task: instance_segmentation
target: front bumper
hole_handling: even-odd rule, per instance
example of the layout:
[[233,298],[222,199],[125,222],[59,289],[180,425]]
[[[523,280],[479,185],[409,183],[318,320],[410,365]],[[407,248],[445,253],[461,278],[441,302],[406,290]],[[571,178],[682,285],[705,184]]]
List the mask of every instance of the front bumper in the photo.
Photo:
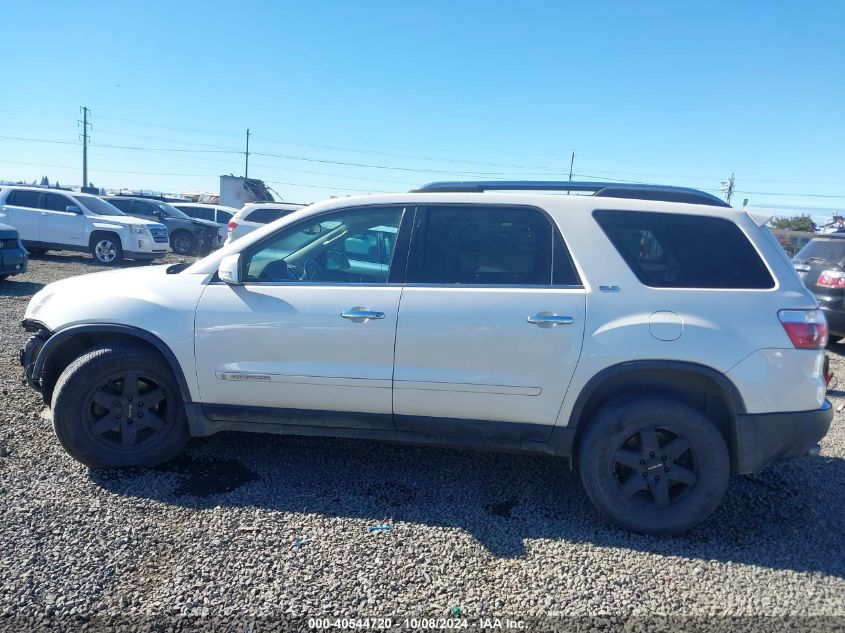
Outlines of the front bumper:
[[736,436],[735,473],[746,474],[757,472],[769,464],[787,458],[807,454],[828,432],[833,416],[833,408],[827,399],[821,409],[796,412],[737,415]]
[[28,252],[21,248],[8,249],[0,250],[0,275],[9,275],[26,273],[28,260]]
[[40,375],[36,375],[35,368],[36,361],[42,348],[51,335],[49,331],[38,323],[33,321],[24,321],[23,326],[28,331],[36,333],[28,339],[24,345],[19,351],[19,360],[20,364],[23,368],[25,381],[30,387],[37,391],[41,392]]
[[168,250],[161,250],[159,251],[124,251],[124,257],[128,259],[139,261],[146,261],[164,257],[168,254]]

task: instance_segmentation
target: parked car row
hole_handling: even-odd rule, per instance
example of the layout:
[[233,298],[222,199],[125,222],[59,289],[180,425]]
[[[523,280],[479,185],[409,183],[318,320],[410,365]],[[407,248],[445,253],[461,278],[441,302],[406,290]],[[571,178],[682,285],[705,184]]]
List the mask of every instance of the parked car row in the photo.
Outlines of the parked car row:
[[[162,257],[170,250],[179,255],[203,255],[247,233],[299,209],[305,205],[289,203],[250,203],[240,210],[220,205],[189,203],[174,205],[154,199],[129,196],[99,196],[71,191],[39,187],[7,186],[0,188],[0,222],[16,232],[14,239],[24,252],[44,253],[48,250],[70,250],[88,252],[101,264],[118,264],[124,260],[149,261]],[[0,260],[0,270],[6,271],[6,254]],[[13,269],[0,275],[19,273],[26,269],[24,260],[23,270]],[[20,263],[9,254],[10,267]]]

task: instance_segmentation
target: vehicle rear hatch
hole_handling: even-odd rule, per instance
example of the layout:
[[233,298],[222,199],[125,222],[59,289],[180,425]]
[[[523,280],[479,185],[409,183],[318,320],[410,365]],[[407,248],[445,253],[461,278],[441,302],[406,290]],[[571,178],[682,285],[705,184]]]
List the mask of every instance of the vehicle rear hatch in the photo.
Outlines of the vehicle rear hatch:
[[796,270],[806,286],[819,300],[821,307],[834,310],[842,310],[845,293],[845,236],[831,237],[815,237],[799,251],[793,260]]

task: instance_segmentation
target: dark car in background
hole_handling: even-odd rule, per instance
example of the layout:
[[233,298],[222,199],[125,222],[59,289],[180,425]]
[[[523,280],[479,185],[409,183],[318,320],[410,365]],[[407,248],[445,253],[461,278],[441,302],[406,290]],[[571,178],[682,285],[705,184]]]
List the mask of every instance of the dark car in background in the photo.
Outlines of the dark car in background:
[[124,196],[109,196],[103,198],[128,215],[134,216],[139,218],[161,222],[167,227],[172,251],[180,255],[198,254],[203,255],[220,246],[223,242],[219,234],[218,225],[214,222],[190,217],[170,204],[155,199]]
[[845,306],[842,301],[845,297],[845,232],[816,236],[799,251],[792,260],[796,270],[806,286],[816,297],[827,319],[830,339],[833,342],[845,336]]
[[4,281],[9,276],[26,272],[28,260],[28,253],[21,243],[17,229],[8,225],[0,223],[0,281]]

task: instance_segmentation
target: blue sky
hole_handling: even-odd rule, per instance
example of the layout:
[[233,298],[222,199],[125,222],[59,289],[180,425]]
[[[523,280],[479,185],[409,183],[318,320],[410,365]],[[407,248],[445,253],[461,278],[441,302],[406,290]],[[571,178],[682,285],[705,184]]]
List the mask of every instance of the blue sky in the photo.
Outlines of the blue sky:
[[97,185],[166,191],[217,190],[219,173],[243,174],[244,130],[252,130],[250,175],[264,179],[287,200],[308,201],[349,193],[401,191],[435,179],[566,178],[573,148],[576,179],[617,179],[693,186],[715,191],[731,172],[736,172],[735,204],[784,205],[810,209],[819,218],[845,206],[845,2],[565,2],[561,1],[291,2],[25,2],[0,0],[0,76],[4,77],[0,110],[0,179],[57,179],[64,184],[81,183],[81,156],[76,119],[83,104],[93,109],[88,178]]

